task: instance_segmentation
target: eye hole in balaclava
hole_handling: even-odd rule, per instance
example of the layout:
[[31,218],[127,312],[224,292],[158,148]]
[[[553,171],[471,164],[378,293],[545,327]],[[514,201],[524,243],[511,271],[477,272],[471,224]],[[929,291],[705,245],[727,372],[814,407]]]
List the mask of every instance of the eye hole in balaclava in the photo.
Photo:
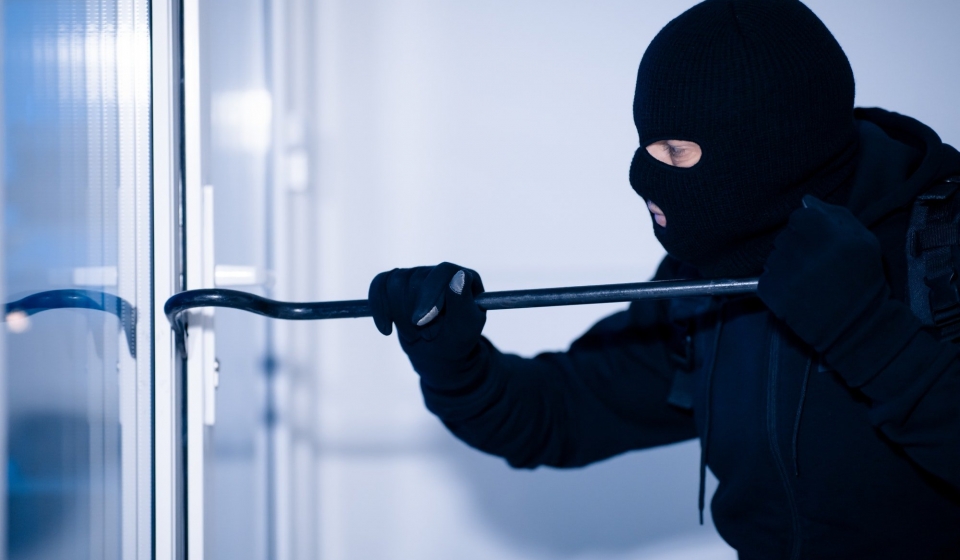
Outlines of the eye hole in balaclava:
[[[660,208],[669,220],[669,227],[654,227],[654,233],[670,255],[697,268],[703,277],[741,277],[759,274],[776,236],[806,193],[834,203],[844,203],[853,178],[859,141],[853,114],[854,78],[845,53],[821,21],[798,0],[704,0],[665,26],[647,48],[640,65],[634,102],[634,118],[641,143],[630,168],[630,183],[641,197]],[[693,167],[670,166],[649,152],[647,147],[670,138],[697,143],[703,156]]]
[[690,168],[696,165],[700,160],[702,156],[702,149],[696,142],[681,140],[669,139],[671,140],[662,140],[648,144],[646,148],[647,153],[655,159],[669,166],[683,168]]

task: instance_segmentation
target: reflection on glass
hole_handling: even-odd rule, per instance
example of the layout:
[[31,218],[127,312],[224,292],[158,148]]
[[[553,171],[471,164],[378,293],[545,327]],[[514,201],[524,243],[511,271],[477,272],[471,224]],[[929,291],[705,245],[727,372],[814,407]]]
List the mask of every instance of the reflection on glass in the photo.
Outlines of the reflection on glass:
[[[149,240],[137,235],[135,192],[150,192],[140,173],[130,171],[142,164],[150,130],[137,121],[144,91],[133,61],[142,56],[143,28],[147,0],[8,0],[3,3],[4,244],[5,302],[52,290],[76,290],[67,295],[107,293],[94,299],[106,305],[120,296],[137,301],[123,290],[136,272],[136,255],[149,249]],[[138,418],[130,397],[137,365],[131,333],[113,311],[93,304],[32,314],[27,309],[16,309],[6,316],[7,440],[7,557],[11,559],[131,558],[130,528],[137,518],[128,508],[138,472],[127,442]]]

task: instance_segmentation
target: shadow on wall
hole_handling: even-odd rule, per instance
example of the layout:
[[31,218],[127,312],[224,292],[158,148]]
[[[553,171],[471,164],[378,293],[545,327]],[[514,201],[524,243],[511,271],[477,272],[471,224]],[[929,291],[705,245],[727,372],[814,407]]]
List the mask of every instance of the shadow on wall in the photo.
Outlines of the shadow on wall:
[[[658,449],[631,453],[580,469],[563,470],[543,468],[532,471],[511,469],[503,460],[478,452],[450,438],[445,438],[443,451],[471,490],[478,510],[490,529],[516,545],[526,549],[540,551],[551,558],[603,553],[611,554],[624,553],[668,540],[676,540],[688,534],[693,540],[712,536],[719,540],[707,511],[704,528],[698,525],[697,503],[699,446],[693,441]],[[716,483],[710,480],[707,496],[712,495]]]

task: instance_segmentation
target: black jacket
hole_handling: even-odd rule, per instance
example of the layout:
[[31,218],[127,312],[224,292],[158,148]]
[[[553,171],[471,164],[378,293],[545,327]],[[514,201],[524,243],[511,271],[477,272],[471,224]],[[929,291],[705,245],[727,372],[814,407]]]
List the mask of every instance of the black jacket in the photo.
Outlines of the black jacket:
[[[710,505],[719,534],[745,558],[960,558],[960,364],[955,347],[926,334],[854,389],[842,373],[831,370],[829,356],[817,356],[753,296],[635,303],[598,323],[563,353],[548,353],[529,359],[501,353],[486,338],[458,377],[465,383],[442,393],[422,383],[426,404],[456,436],[476,448],[503,457],[514,467],[577,467],[625,452],[700,437],[707,464],[720,483]],[[881,240],[888,280],[895,298],[903,301],[906,287],[906,233],[912,201],[919,192],[960,171],[960,155],[918,121],[877,109],[857,110],[861,134],[860,162],[848,206]],[[694,277],[694,270],[668,256],[658,269],[657,280]]]

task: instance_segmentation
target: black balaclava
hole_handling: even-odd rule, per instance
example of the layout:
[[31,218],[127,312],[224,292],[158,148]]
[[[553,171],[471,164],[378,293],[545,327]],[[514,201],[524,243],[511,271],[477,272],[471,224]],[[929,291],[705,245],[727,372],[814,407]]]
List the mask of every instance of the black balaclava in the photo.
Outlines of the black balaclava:
[[[853,114],[854,78],[845,54],[825,25],[798,0],[708,0],[691,8],[664,27],[648,47],[640,64],[634,103],[634,118],[641,142],[630,169],[630,184],[645,199],[658,205],[667,217],[667,228],[653,225],[657,237],[669,254],[696,267],[703,277],[758,275],[775,237],[806,193],[836,203],[844,203],[852,182],[859,142]],[[702,159],[692,168],[675,168],[654,159],[644,147],[654,142],[669,139],[693,141],[702,147]]]

